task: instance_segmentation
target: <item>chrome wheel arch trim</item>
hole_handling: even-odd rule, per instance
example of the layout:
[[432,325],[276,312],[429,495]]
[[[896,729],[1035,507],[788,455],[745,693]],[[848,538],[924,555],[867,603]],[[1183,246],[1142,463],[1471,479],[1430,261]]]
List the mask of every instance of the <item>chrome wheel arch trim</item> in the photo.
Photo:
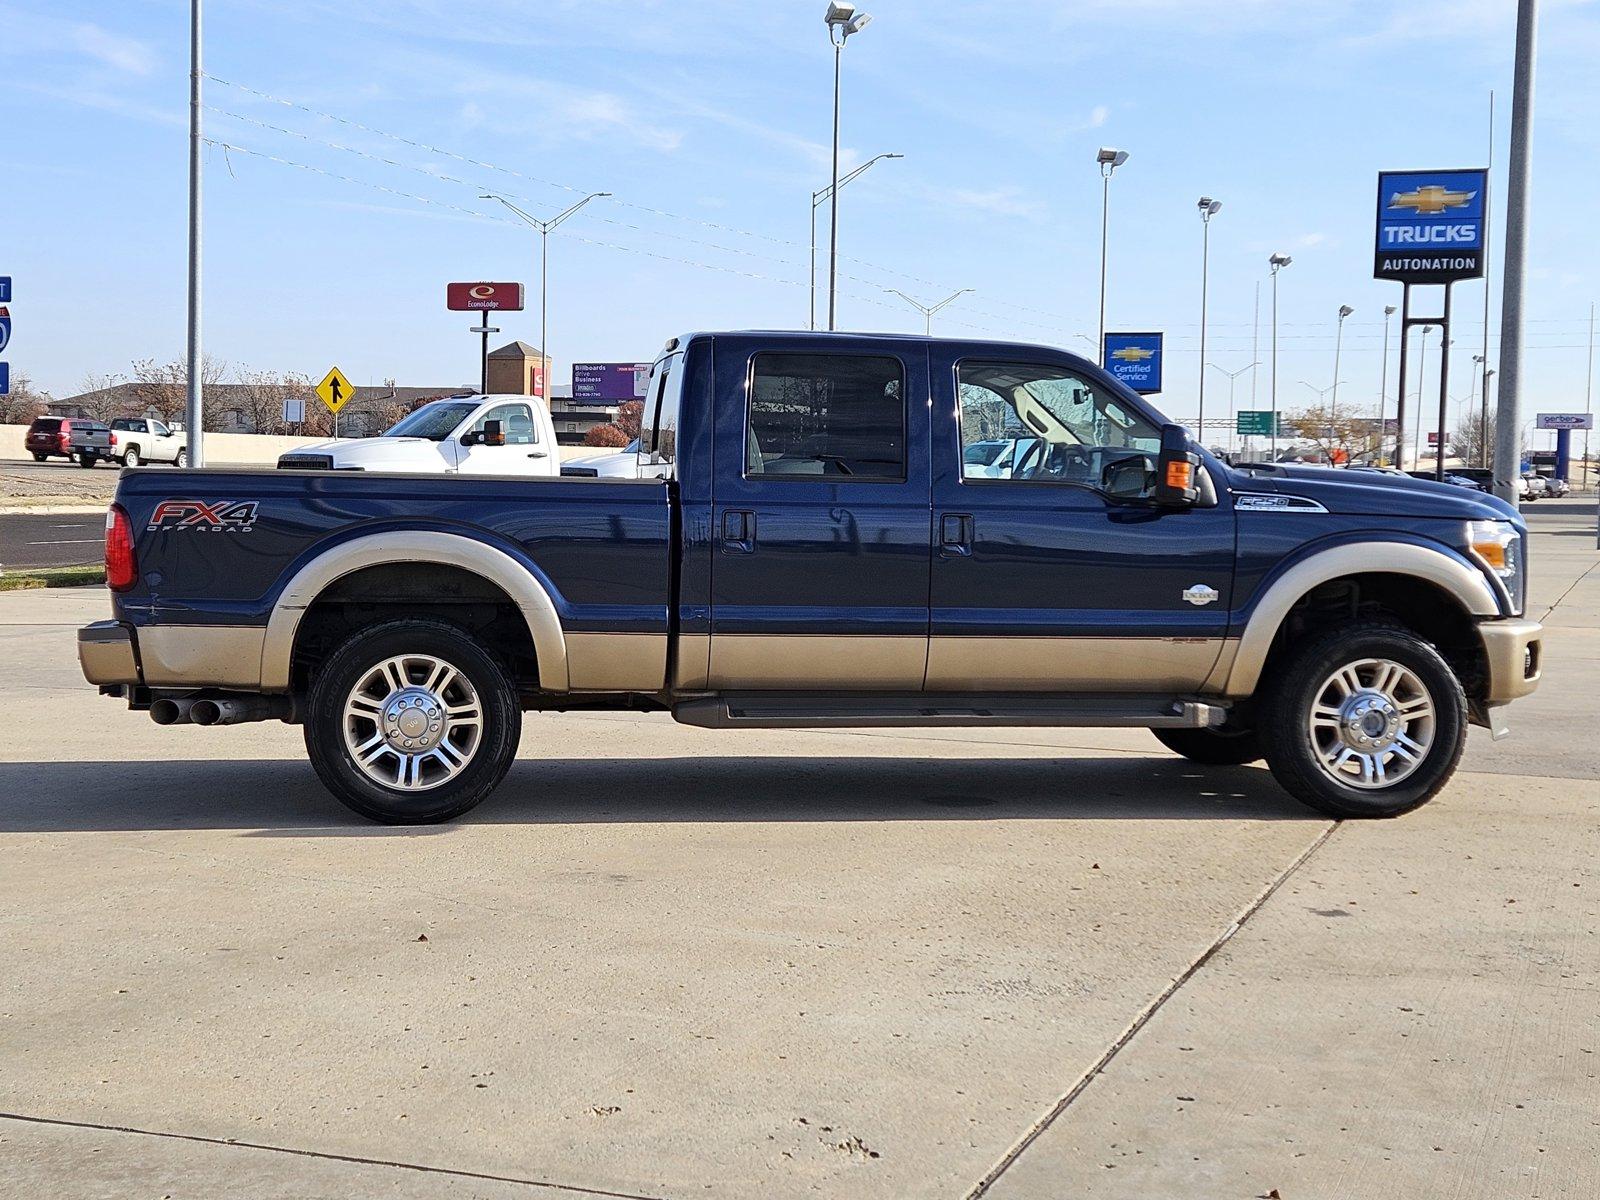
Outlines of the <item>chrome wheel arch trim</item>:
[[537,578],[524,565],[501,550],[473,538],[431,531],[393,531],[362,536],[329,548],[299,570],[284,589],[272,611],[261,652],[261,690],[286,691],[290,685],[290,666],[297,630],[306,611],[329,586],[355,571],[382,564],[425,562],[457,567],[472,572],[497,585],[516,603],[527,624],[536,651],[540,688],[553,691],[568,691],[568,664],[565,638],[553,600]]
[[1203,690],[1229,697],[1244,697],[1255,693],[1271,644],[1293,605],[1316,587],[1342,577],[1361,574],[1388,574],[1411,575],[1441,588],[1475,618],[1497,618],[1502,615],[1498,599],[1482,573],[1444,552],[1405,542],[1368,542],[1345,544],[1318,551],[1294,565],[1267,586],[1242,633],[1231,665],[1221,661]]

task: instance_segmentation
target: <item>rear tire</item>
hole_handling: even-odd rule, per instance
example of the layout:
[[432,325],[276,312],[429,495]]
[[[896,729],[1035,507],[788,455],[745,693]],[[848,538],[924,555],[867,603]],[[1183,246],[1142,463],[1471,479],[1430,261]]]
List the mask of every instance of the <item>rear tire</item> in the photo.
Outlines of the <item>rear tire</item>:
[[92,469],[96,464],[97,459],[95,455],[91,454],[79,454],[77,457],[77,463],[81,468]]
[[408,619],[382,623],[353,634],[315,672],[303,731],[310,759],[321,780],[342,803],[369,819],[393,825],[444,822],[473,808],[500,783],[515,757],[522,720],[515,690],[502,667],[463,630],[436,620]]
[[49,456],[47,454],[37,453],[32,453],[33,460],[37,463],[41,463],[46,462]]
[[130,446],[124,452],[122,456],[122,463],[124,467],[137,467],[141,465],[140,453],[138,447]]
[[1435,647],[1401,625],[1367,621],[1334,629],[1289,653],[1259,710],[1268,766],[1283,787],[1307,805],[1336,818],[1392,817],[1415,809],[1437,794],[1450,779],[1464,750],[1468,727],[1467,703],[1459,679]]
[[1150,730],[1160,742],[1170,750],[1196,763],[1218,766],[1232,766],[1249,764],[1261,759],[1265,755],[1256,729],[1231,730],[1217,729],[1157,728]]

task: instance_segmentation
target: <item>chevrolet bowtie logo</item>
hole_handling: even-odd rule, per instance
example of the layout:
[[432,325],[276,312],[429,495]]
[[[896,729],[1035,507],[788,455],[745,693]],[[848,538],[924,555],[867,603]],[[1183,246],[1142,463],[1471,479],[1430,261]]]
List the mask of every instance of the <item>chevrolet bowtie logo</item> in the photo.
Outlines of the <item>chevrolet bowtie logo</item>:
[[1388,205],[1389,209],[1410,208],[1420,215],[1434,215],[1442,213],[1447,209],[1465,207],[1476,197],[1476,191],[1461,191],[1448,189],[1440,185],[1426,185],[1404,193],[1394,193]]
[[1154,357],[1154,351],[1145,347],[1135,346],[1127,346],[1112,352],[1111,357],[1129,363],[1141,362]]

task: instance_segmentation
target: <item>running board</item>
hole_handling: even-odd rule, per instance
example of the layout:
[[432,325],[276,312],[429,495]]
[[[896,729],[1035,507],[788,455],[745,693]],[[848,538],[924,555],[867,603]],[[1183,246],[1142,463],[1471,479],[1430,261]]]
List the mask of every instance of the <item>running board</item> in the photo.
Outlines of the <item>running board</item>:
[[1036,695],[886,694],[729,693],[680,703],[672,711],[677,722],[712,729],[749,728],[918,727],[1100,727],[1205,728],[1220,725],[1227,716],[1228,704],[1156,695],[1118,694],[1063,696]]

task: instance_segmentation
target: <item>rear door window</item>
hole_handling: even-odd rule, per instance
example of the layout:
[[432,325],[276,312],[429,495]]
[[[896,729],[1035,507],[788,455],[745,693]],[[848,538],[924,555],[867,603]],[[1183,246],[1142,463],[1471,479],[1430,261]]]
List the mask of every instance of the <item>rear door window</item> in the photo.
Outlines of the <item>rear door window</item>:
[[829,354],[763,353],[753,357],[750,382],[745,454],[745,477],[840,482],[900,482],[906,479],[906,427],[904,367],[897,357]]

